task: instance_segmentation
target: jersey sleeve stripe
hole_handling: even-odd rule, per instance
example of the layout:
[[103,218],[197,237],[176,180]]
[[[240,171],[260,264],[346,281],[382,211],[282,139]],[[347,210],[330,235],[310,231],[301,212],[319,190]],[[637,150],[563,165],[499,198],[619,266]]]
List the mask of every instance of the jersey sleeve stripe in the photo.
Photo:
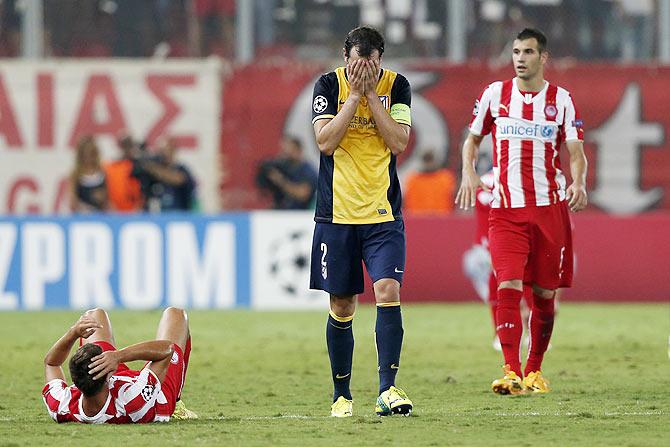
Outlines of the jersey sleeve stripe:
[[[155,412],[150,412],[155,406],[156,401],[161,389],[160,383],[157,377],[147,365],[141,372],[136,381],[132,386],[128,387],[125,394],[125,398],[128,403],[124,405],[126,414],[130,417],[133,422],[149,422],[153,419]],[[151,395],[147,396],[143,394],[147,387],[151,387]]]
[[319,115],[313,118],[312,120],[312,124],[313,124],[317,121],[323,119],[332,119],[336,116],[335,115],[329,114],[325,114],[323,115]]
[[59,379],[54,379],[45,386],[43,390],[43,396],[45,404],[51,417],[56,421],[57,414],[69,413],[69,405],[71,398],[71,393],[65,382]]
[[472,134],[479,136],[483,136],[490,133],[493,122],[493,118],[490,110],[491,104],[491,94],[492,86],[488,86],[480,95],[478,99],[476,100],[472,118],[470,124],[469,129]]
[[[510,206],[512,198],[508,183],[509,155],[510,155],[509,140],[505,139],[499,141],[501,154],[500,155],[500,174],[499,178],[501,187],[501,194],[503,201],[502,205],[506,208]],[[512,80],[505,80],[502,84],[500,99],[500,105],[499,116],[508,116],[512,90],[513,85]]]
[[584,141],[583,123],[581,121],[581,117],[578,111],[571,95],[567,93],[565,108],[564,127],[565,141]]
[[[559,191],[559,186],[556,177],[557,173],[553,163],[554,157],[554,147],[552,143],[546,142],[544,146],[544,152],[546,179],[550,195],[549,198],[550,203],[557,203],[557,196],[556,191]],[[546,103],[551,104],[555,106],[557,103],[558,87],[552,84],[550,84],[546,94]],[[558,131],[556,149],[560,148],[561,131]],[[545,107],[545,119],[549,121],[553,119],[547,112],[547,107]]]

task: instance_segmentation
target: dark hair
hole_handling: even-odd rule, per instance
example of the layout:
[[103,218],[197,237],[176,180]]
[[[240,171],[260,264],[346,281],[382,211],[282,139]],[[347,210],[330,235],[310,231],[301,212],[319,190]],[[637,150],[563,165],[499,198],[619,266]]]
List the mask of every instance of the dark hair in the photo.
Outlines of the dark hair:
[[89,366],[93,357],[99,355],[103,352],[101,347],[94,344],[88,343],[80,347],[71,358],[69,362],[69,368],[72,379],[77,388],[86,396],[92,396],[99,392],[106,383],[106,376],[96,380],[93,379],[93,375],[89,374]]
[[358,47],[358,52],[361,57],[369,58],[374,50],[379,50],[380,58],[384,51],[384,39],[381,33],[377,30],[371,27],[365,26],[361,26],[350,31],[347,36],[344,43],[345,56],[350,57],[350,50],[354,47]]
[[547,47],[547,38],[542,32],[537,29],[531,28],[524,28],[516,37],[517,40],[524,40],[528,39],[535,38],[538,44],[538,49],[540,53],[546,51]]

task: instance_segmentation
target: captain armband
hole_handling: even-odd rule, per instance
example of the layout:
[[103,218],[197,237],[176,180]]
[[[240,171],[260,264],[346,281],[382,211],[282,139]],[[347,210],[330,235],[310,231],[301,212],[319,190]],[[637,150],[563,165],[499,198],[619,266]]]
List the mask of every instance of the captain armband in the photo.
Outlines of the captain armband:
[[396,122],[410,126],[411,126],[411,110],[409,106],[405,104],[401,103],[396,103],[391,106],[390,115]]

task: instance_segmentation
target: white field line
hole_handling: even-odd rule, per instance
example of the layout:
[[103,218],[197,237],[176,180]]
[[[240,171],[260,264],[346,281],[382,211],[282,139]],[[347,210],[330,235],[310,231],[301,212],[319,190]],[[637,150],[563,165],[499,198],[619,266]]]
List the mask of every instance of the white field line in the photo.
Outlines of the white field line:
[[208,420],[236,420],[247,421],[270,420],[290,419],[305,420],[312,420],[327,419],[331,416],[319,416],[297,415],[281,415],[279,416],[259,416],[237,417],[231,416],[227,417],[225,416],[213,418],[205,418]]
[[[582,416],[588,413],[593,417],[630,416],[658,416],[666,414],[660,410],[655,411],[623,412],[601,412],[596,413],[584,411],[585,412],[527,412],[509,413],[503,412],[493,413],[497,417],[542,417],[546,416],[559,417],[567,417]],[[330,416],[289,415],[281,415],[279,416],[252,416],[244,417],[226,416],[207,418],[202,418],[205,420],[237,420],[244,421],[267,420],[293,419],[308,420],[330,419]],[[452,414],[445,414],[443,418],[456,417],[478,417],[491,416],[492,413],[487,413],[478,412],[462,414],[458,413]],[[377,417],[377,416],[365,414],[360,416],[367,417]]]
[[[592,417],[631,416],[659,416],[667,414],[659,409],[655,411],[623,412],[604,412],[600,413],[586,412],[525,412],[509,413],[503,412],[493,413],[481,413],[483,412],[446,414],[442,417],[446,419],[450,417],[482,417],[494,415],[497,417],[543,417],[547,416],[556,417],[572,417],[576,416],[589,417],[584,415],[589,413]],[[331,416],[313,416],[307,415],[287,414],[289,415],[271,416],[248,416],[242,417],[232,416],[202,417],[197,420],[210,421],[251,421],[274,420],[314,420],[331,419]],[[0,417],[0,422],[18,422],[19,418],[5,417]],[[368,418],[376,418],[376,416],[369,414],[359,415]]]
[[664,411],[659,410],[655,411],[624,412],[598,412],[596,413],[588,411],[578,412],[544,412],[546,413],[538,412],[507,413],[503,412],[496,413],[496,416],[518,416],[522,417],[545,416],[567,417],[580,416],[585,416],[585,414],[589,414],[593,417],[604,416],[608,417],[611,416],[642,416],[663,415]]

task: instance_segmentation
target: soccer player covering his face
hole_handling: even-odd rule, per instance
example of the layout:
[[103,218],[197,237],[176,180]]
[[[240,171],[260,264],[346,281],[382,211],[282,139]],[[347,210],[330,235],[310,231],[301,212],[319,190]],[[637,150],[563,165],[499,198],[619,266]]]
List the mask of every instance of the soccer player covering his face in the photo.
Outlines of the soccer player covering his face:
[[412,403],[405,393],[394,385],[399,366],[403,332],[399,293],[405,267],[405,237],[401,209],[401,193],[396,168],[396,157],[405,150],[409,137],[411,123],[410,112],[411,93],[409,84],[404,76],[380,67],[385,41],[377,30],[367,27],[359,27],[349,32],[344,43],[343,55],[346,66],[321,76],[315,85],[313,97],[313,125],[317,144],[321,151],[312,253],[310,287],[330,293],[330,313],[327,323],[326,336],[334,385],[334,392],[331,416],[347,417],[352,415],[352,398],[350,387],[354,341],[352,326],[358,294],[363,292],[364,284],[362,265],[363,261],[374,284],[377,313],[375,332],[379,375],[379,394],[375,410],[378,415],[411,414]]
[[[549,385],[541,370],[543,358],[549,344],[554,322],[556,289],[571,286],[573,269],[572,233],[568,208],[575,213],[588,205],[585,181],[587,162],[583,149],[583,125],[569,92],[544,80],[543,69],[548,57],[546,36],[534,29],[524,29],[514,40],[512,57],[516,78],[490,84],[476,102],[469,135],[464,144],[462,182],[455,202],[464,210],[475,206],[477,187],[485,188],[474,168],[477,152],[484,135],[493,133],[494,183],[489,221],[489,242],[492,261],[497,281],[497,330],[504,356],[504,377],[491,383],[493,391],[500,394],[540,393],[549,392]],[[530,346],[525,368],[521,370],[520,351],[522,328],[519,304],[523,294],[523,283],[532,285],[533,296],[530,320]],[[564,141],[569,153],[572,182],[568,187],[560,166],[559,149]]]

